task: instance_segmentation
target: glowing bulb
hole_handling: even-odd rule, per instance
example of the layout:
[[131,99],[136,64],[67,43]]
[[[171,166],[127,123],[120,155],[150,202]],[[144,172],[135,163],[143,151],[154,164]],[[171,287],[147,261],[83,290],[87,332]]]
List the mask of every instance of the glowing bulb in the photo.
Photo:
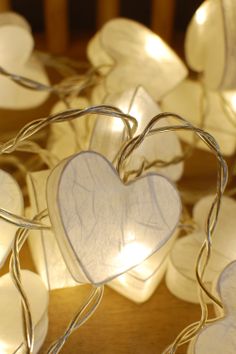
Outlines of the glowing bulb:
[[230,101],[231,101],[232,108],[235,112],[236,110],[236,94],[233,94],[231,97]]
[[119,255],[119,259],[122,264],[126,264],[124,265],[128,267],[131,265],[136,263],[140,263],[140,260],[144,260],[149,253],[149,251],[147,247],[144,247],[144,245],[138,242],[134,241],[126,244],[125,245],[121,250],[120,254]]
[[115,132],[122,132],[124,129],[124,121],[123,123],[122,119],[116,118],[113,121],[112,127],[112,131]]
[[153,58],[155,59],[160,58],[161,60],[170,58],[169,48],[165,46],[164,42],[159,38],[157,37],[148,36],[146,41],[145,48],[146,52]]
[[2,341],[0,341],[0,353],[3,354],[7,354],[9,352],[7,346],[5,345],[7,344]]
[[206,7],[200,7],[196,12],[196,21],[199,25],[203,25],[205,23],[207,16],[207,12]]

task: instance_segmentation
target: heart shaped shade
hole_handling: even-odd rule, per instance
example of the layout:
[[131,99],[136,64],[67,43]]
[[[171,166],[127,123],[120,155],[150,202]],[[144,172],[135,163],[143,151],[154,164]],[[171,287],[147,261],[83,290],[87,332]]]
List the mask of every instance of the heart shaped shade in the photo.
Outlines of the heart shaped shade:
[[[235,152],[236,146],[235,136],[236,132],[235,124],[232,122],[234,118],[230,114],[219,93],[219,92],[206,89],[203,92],[202,84],[198,81],[189,79],[185,80],[179,85],[174,90],[164,97],[161,103],[161,107],[163,111],[174,112],[184,117],[197,127],[202,127],[215,137],[220,146],[221,150],[224,155],[230,156]],[[233,92],[224,92],[222,96],[235,114],[236,110],[236,92],[232,91]],[[180,132],[177,133],[181,140],[189,144],[193,144],[193,135],[188,132]],[[197,145],[198,148],[209,151],[209,148],[198,138]]]
[[202,329],[193,342],[187,354],[207,354],[211,353],[218,354],[224,353],[225,354],[234,354],[236,347],[236,331],[235,327],[236,315],[236,299],[235,295],[236,285],[236,262],[231,262],[223,271],[218,281],[218,293],[220,297],[223,304],[224,312],[224,316],[220,318],[212,324],[206,326]]
[[203,73],[204,81],[208,87],[212,89],[229,90],[234,90],[236,87],[236,72],[235,63],[236,49],[235,45],[236,37],[236,4],[234,0],[206,0],[199,8],[194,15],[188,27],[185,42],[185,51],[188,64],[194,70]]
[[[0,66],[11,73],[18,75],[23,76],[47,85],[49,83],[47,75],[40,61],[33,53],[34,42],[30,27],[26,20],[21,16],[14,13],[8,12],[0,14]],[[37,106],[44,102],[49,97],[49,92],[45,91],[38,91],[30,90],[18,85],[10,80],[9,78],[0,75],[0,107],[7,109],[23,109]]]
[[[205,239],[205,229],[206,217],[209,211],[214,197],[210,195],[199,200],[195,205],[193,209],[193,219],[197,226],[197,231],[179,239],[175,243],[170,253],[169,262],[166,277],[166,282],[169,289],[174,295],[186,301],[198,303],[199,301],[195,271],[197,257],[200,250],[201,246]],[[206,286],[211,291],[216,280],[226,265],[236,259],[236,247],[235,236],[236,222],[235,218],[236,210],[236,203],[234,199],[224,196],[221,202],[221,208],[219,213],[218,222],[212,237],[212,248],[211,257],[204,276]],[[205,300],[209,302],[209,297]]]
[[[162,112],[157,104],[143,87],[139,86],[138,87],[127,90],[120,94],[112,94],[107,97],[104,103],[119,108],[123,112],[136,118],[138,125],[134,137],[142,133],[146,126],[152,118]],[[152,162],[158,159],[164,161],[169,161],[182,154],[182,148],[176,133],[174,132],[170,132],[148,137],[131,155],[126,166],[126,170],[138,170],[142,164],[145,156],[146,161]],[[114,118],[110,117],[98,116],[94,128],[90,144],[90,149],[98,152],[107,157],[110,161],[114,160],[121,147],[124,142],[125,130],[125,126],[121,119]],[[173,164],[169,166],[160,168],[154,166],[151,171],[157,171],[174,181],[176,181],[181,178],[183,171],[183,162],[177,164]],[[168,119],[162,119],[156,125],[156,129],[170,124]]]
[[50,218],[63,256],[74,278],[79,282],[84,283],[103,284],[134,267],[143,261],[164,245],[171,236],[178,223],[181,211],[181,203],[177,190],[165,177],[155,174],[151,174],[124,185],[111,164],[102,156],[93,152],[82,152],[60,163],[53,171],[49,177],[47,185],[47,199]]
[[121,92],[137,85],[141,85],[156,99],[158,99],[176,86],[179,82],[185,78],[187,74],[187,70],[184,64],[173,51],[161,38],[144,26],[132,20],[123,18],[116,18],[106,23],[90,42],[88,46],[87,52],[89,59],[94,66],[103,71],[107,76],[105,80],[108,93]]

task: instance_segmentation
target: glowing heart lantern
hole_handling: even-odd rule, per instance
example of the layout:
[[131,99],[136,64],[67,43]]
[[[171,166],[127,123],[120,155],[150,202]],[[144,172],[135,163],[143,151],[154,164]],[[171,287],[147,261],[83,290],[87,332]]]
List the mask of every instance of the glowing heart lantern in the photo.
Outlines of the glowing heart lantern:
[[[190,234],[177,240],[174,245],[170,253],[166,276],[166,282],[169,289],[174,295],[186,301],[197,303],[199,300],[197,289],[197,282],[195,272],[196,260],[202,244],[205,238],[205,228],[206,216],[211,206],[213,200],[213,196],[206,196],[197,202],[193,210],[193,218],[197,226],[197,230]],[[212,237],[212,248],[211,257],[205,275],[205,283],[208,289],[212,291],[214,283],[226,265],[236,259],[236,247],[235,234],[236,222],[235,218],[236,208],[236,203],[234,199],[224,196],[222,199],[220,212],[217,225]]]
[[185,50],[187,62],[192,69],[203,74],[205,84],[212,89],[229,90],[234,90],[236,87],[236,68],[235,63],[236,49],[235,45],[236,37],[236,4],[234,0],[206,0],[198,9],[194,15],[188,27],[185,44]]
[[156,174],[152,174],[139,178],[133,182],[123,184],[113,166],[102,156],[93,152],[83,152],[63,161],[54,169],[49,177],[47,185],[47,198],[49,214],[61,251],[71,273],[76,280],[81,283],[92,283],[97,285],[105,283],[126,272],[146,259],[163,246],[171,236],[178,223],[181,211],[181,203],[178,193],[173,185],[164,177]]
[[[20,188],[17,183],[11,175],[4,171],[0,169],[0,208],[8,211],[18,215],[23,213],[23,196],[21,192]],[[11,249],[12,244],[17,230],[16,226],[0,218],[0,231],[1,229],[0,238],[0,268],[2,267]]]
[[[6,274],[0,278],[0,296],[1,300],[0,305],[1,318],[0,325],[0,352],[4,354],[21,353],[26,353],[24,342],[22,314],[21,298],[11,278],[10,274]],[[34,329],[34,343],[33,354],[38,352],[44,341],[48,330],[48,316],[47,312],[48,308],[48,293],[41,280],[38,275],[24,269],[21,273],[23,288],[28,299],[31,312]]]
[[166,43],[158,36],[144,26],[134,21],[123,18],[116,18],[106,23],[102,28],[92,39],[89,43],[87,51],[88,57],[91,63],[100,70],[101,74],[105,76],[105,89],[107,93],[121,92],[137,85],[141,85],[156,99],[160,98],[173,88],[187,76],[187,70],[185,66],[178,57]]
[[223,271],[219,278],[217,286],[217,291],[220,298],[223,304],[223,308],[224,312],[223,316],[217,320],[213,323],[205,326],[193,341],[189,347],[188,354],[207,354],[211,353],[218,354],[224,353],[225,354],[232,354],[236,352],[236,331],[235,327],[236,315],[236,299],[235,295],[236,285],[236,262],[234,261],[227,266]]
[[[0,67],[7,71],[16,75],[20,75],[39,82],[43,84],[48,84],[48,79],[45,71],[39,60],[33,52],[34,42],[30,27],[26,20],[20,15],[10,12],[0,14]],[[48,98],[49,93],[45,91],[37,91],[30,90],[18,85],[10,80],[9,78],[0,75],[0,107],[10,109],[23,109],[37,106],[44,102]]]
[[[198,127],[203,128],[213,135],[219,144],[224,155],[230,156],[234,154],[236,147],[235,135],[236,133],[235,117],[236,111],[236,91],[225,91],[221,93],[204,88],[201,82],[196,80],[186,79],[172,91],[164,97],[161,103],[161,107],[163,111],[172,111],[188,119],[193,124]],[[181,140],[189,144],[193,143],[194,135],[181,131],[177,133]],[[204,150],[208,150],[208,147],[199,139],[197,142],[197,147]]]
[[[120,109],[123,113],[128,114],[136,118],[138,126],[134,136],[140,135],[152,118],[161,112],[158,105],[143,87],[139,86],[138,87],[127,90],[122,93],[108,95],[104,102],[105,104],[112,105]],[[169,132],[164,134],[160,134],[149,137],[133,152],[126,165],[126,170],[138,170],[145,158],[149,163],[157,160],[170,161],[177,156],[181,156],[182,150],[179,140],[175,132]],[[101,153],[113,162],[124,142],[125,134],[125,126],[121,119],[114,118],[110,117],[98,116],[95,125],[91,139],[90,145],[90,149]],[[166,176],[175,182],[181,178],[183,171],[183,162],[179,163],[170,165],[165,167],[156,167],[155,165],[149,170],[156,171]],[[161,119],[156,125],[157,128],[170,125],[168,119]]]

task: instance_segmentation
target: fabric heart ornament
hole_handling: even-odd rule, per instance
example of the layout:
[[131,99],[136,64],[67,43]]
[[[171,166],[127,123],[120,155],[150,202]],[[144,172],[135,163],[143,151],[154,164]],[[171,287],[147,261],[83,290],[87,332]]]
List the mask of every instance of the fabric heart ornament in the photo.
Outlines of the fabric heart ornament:
[[158,36],[144,26],[134,21],[123,18],[116,18],[106,23],[102,28],[89,43],[87,50],[88,58],[94,66],[101,70],[102,74],[106,75],[105,84],[108,93],[123,91],[141,84],[155,99],[158,99],[176,86],[181,81],[186,77],[187,73],[186,67],[168,45]]
[[[112,94],[107,96],[104,103],[119,108],[123,112],[132,116],[137,119],[138,126],[134,136],[140,135],[152,118],[161,112],[160,108],[144,88],[138,87],[127,90],[120,94]],[[169,161],[177,156],[181,156],[182,150],[179,140],[175,132],[170,132],[149,137],[131,154],[126,166],[126,170],[138,170],[143,163],[144,157],[148,162],[152,162],[158,159],[164,161]],[[125,132],[125,126],[121,119],[109,117],[109,118],[98,116],[95,125],[90,143],[90,149],[101,153],[107,157],[110,161],[114,160],[121,147],[124,142]],[[153,167],[152,170],[160,173],[175,181],[181,178],[183,171],[183,162],[162,168]],[[170,125],[168,119],[162,119],[156,124],[156,128]]]
[[[236,147],[235,135],[236,133],[236,128],[228,108],[225,106],[228,105],[232,111],[232,115],[236,113],[236,92],[222,92],[222,98],[218,91],[211,91],[205,88],[203,93],[203,88],[201,82],[188,79],[186,79],[172,91],[164,97],[161,103],[161,107],[163,111],[174,112],[188,119],[193,124],[198,127],[202,127],[215,137],[221,148],[222,153],[229,156],[234,154]],[[194,135],[187,132],[180,132],[177,133],[181,140],[189,144],[193,144]],[[197,141],[197,147],[201,149],[209,151],[209,149],[199,138]],[[204,107],[203,106],[203,94],[204,96]],[[204,108],[205,109],[204,115],[203,113]]]
[[[199,302],[196,277],[195,272],[196,260],[202,244],[205,239],[205,223],[213,200],[213,196],[208,196],[203,198],[194,206],[193,213],[193,219],[197,226],[197,230],[190,234],[177,240],[170,253],[166,277],[166,284],[170,291],[176,296],[186,301],[197,303]],[[212,237],[212,251],[210,260],[204,277],[207,288],[212,292],[214,283],[226,265],[236,259],[236,246],[235,237],[236,221],[235,217],[236,211],[236,203],[234,199],[224,196],[221,202],[221,207],[216,228]],[[209,301],[208,297],[205,301]]]
[[236,38],[236,4],[234,0],[206,0],[199,8],[194,15],[188,27],[185,42],[185,52],[188,64],[194,70],[203,73],[204,81],[206,85],[213,89],[228,90],[232,90],[236,88],[236,69],[235,64],[236,48],[235,44]]
[[54,170],[49,177],[47,185],[47,198],[49,214],[61,251],[72,275],[78,282],[85,283],[102,284],[107,282],[127,271],[142,262],[164,245],[171,236],[178,223],[181,211],[181,203],[177,190],[165,177],[155,174],[151,174],[124,185],[111,164],[102,156],[93,152],[83,152],[61,162]]
[[224,316],[216,321],[212,324],[205,326],[193,341],[188,351],[188,354],[207,354],[211,353],[218,354],[234,354],[236,351],[236,330],[235,326],[236,320],[236,299],[235,295],[236,287],[236,262],[231,262],[223,271],[219,279],[217,288],[219,296],[223,304],[224,312]]
[[[8,211],[18,215],[23,213],[23,196],[21,191],[17,183],[11,175],[4,171],[0,169],[0,208]],[[0,231],[1,229],[0,238],[0,268],[2,267],[11,249],[12,244],[17,230],[16,226],[0,218]]]
[[[0,328],[0,352],[6,354],[18,353],[20,354],[25,352],[22,317],[21,298],[11,278],[10,274],[6,274],[0,278],[0,311],[1,315]],[[32,315],[32,319],[35,332],[35,340],[33,353],[36,354],[42,345],[46,336],[48,327],[48,317],[47,313],[48,303],[48,293],[41,280],[38,275],[26,270],[22,270],[22,283],[27,297],[29,301],[30,310]]]
[[[39,82],[43,84],[48,84],[49,82],[45,71],[42,65],[36,56],[32,54],[34,42],[30,27],[26,20],[18,14],[12,12],[0,13],[0,66],[4,69],[14,74],[23,76]],[[0,76],[0,107],[10,109],[23,109],[40,105],[49,95],[49,93],[45,91],[38,91],[38,92],[24,88],[13,82],[8,78]]]

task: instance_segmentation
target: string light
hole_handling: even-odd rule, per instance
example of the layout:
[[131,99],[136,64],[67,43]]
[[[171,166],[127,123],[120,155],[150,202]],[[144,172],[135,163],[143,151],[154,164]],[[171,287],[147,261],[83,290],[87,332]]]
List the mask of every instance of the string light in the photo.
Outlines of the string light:
[[[35,134],[46,128],[50,125],[77,120],[90,115],[99,115],[105,119],[113,119],[114,123],[113,132],[121,129],[124,130],[124,137],[116,158],[115,169],[125,185],[130,177],[134,178],[141,176],[155,164],[161,167],[178,164],[188,158],[192,147],[186,152],[167,161],[160,159],[151,162],[144,159],[139,169],[128,171],[126,169],[128,160],[134,153],[148,138],[165,133],[181,131],[192,133],[203,142],[215,157],[217,161],[217,175],[216,192],[208,212],[205,235],[197,260],[195,269],[197,282],[199,287],[199,298],[201,309],[201,317],[199,321],[188,326],[178,335],[174,341],[162,354],[174,354],[178,347],[186,343],[196,336],[205,325],[214,321],[208,319],[208,311],[205,296],[221,308],[222,302],[206,288],[205,275],[212,251],[213,234],[217,223],[221,202],[222,195],[226,187],[228,176],[227,166],[218,144],[213,136],[202,129],[193,125],[180,115],[168,112],[160,113],[152,117],[143,130],[136,133],[140,123],[136,117],[135,109],[127,115],[118,108],[105,104],[81,109],[73,108],[41,118],[36,119],[24,126],[12,139],[0,144],[0,156],[12,156],[14,164],[18,163],[11,154],[18,152],[25,152],[34,154],[51,169],[58,163],[58,159],[47,149],[43,148],[34,141]],[[51,230],[51,225],[44,222],[48,215],[47,208],[30,219],[0,208],[0,218],[9,223],[19,227],[15,237],[10,262],[10,273],[21,298],[24,342],[22,343],[27,353],[31,354],[34,348],[35,334],[30,306],[22,281],[20,254],[22,248],[28,237],[30,230]],[[70,107],[70,100],[90,88],[100,83],[102,65],[88,70],[83,76],[75,74],[77,69],[73,63],[69,69],[75,75],[68,79],[66,78],[59,84],[50,86],[10,72],[0,67],[0,74],[20,87],[33,91],[44,91],[58,96],[69,109]],[[78,310],[65,331],[48,349],[47,354],[56,354],[61,350],[71,334],[87,321],[97,308],[101,301],[104,290],[103,286],[96,286],[92,285],[92,290],[85,302]],[[144,248],[142,244],[136,241],[135,236],[132,232],[128,232],[126,236],[128,241],[119,254],[119,262],[126,263],[127,267],[142,259],[146,258],[150,250]],[[144,49],[150,57],[163,61],[167,60],[170,53],[157,38],[148,37]],[[199,25],[205,24],[206,14],[199,9],[195,19]],[[67,71],[67,64],[59,61],[58,66],[63,72]],[[44,57],[44,59],[57,67],[54,60]],[[119,279],[125,283],[127,279],[125,274]],[[227,105],[221,96],[223,105],[227,110]],[[164,120],[165,124],[159,127],[158,123]],[[169,118],[176,123],[171,123],[165,119]],[[106,63],[105,68],[114,64]],[[4,343],[0,343],[2,347],[4,352]],[[231,100],[234,105],[234,95]],[[21,170],[25,172],[24,165]]]

